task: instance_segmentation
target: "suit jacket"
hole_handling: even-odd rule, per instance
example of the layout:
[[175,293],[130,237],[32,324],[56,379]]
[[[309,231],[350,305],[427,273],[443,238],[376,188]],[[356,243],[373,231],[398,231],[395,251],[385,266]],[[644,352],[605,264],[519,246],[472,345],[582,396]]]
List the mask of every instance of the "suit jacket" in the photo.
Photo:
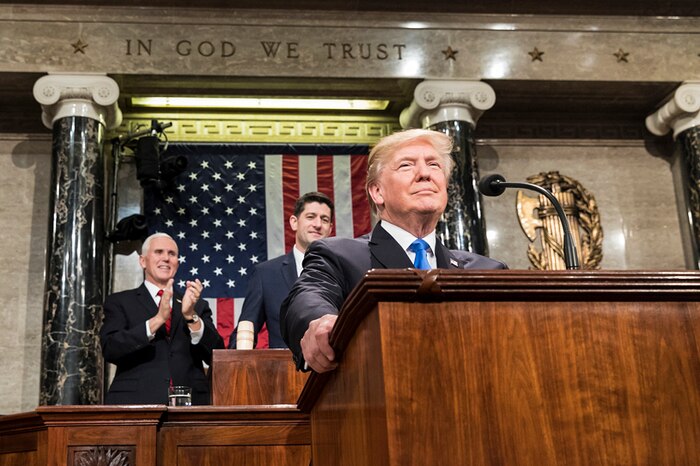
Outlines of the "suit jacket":
[[223,340],[213,324],[211,311],[205,300],[199,300],[194,307],[204,326],[204,332],[198,344],[192,346],[189,329],[182,315],[181,308],[182,294],[174,293],[170,337],[166,336],[165,325],[158,329],[150,342],[147,336],[145,322],[157,313],[157,307],[144,284],[137,288],[112,294],[105,300],[103,325],[100,333],[102,349],[105,360],[116,365],[116,374],[105,398],[105,404],[167,404],[169,383],[192,387],[192,404],[210,404],[210,393],[209,382],[203,368],[203,363],[211,364],[212,350],[224,347]]
[[[262,263],[256,266],[249,282],[239,321],[243,320],[252,321],[254,325],[255,342],[257,343],[257,336],[264,323],[266,323],[269,337],[269,348],[287,348],[280,332],[279,316],[281,303],[286,297],[297,278],[296,264],[293,251],[289,253]],[[236,348],[237,329],[232,333],[229,343],[229,348]]]
[[[369,269],[412,268],[413,264],[404,250],[381,226],[381,221],[375,227],[370,236],[354,239],[333,237],[315,241],[308,247],[304,260],[304,270],[282,305],[280,318],[281,330],[284,339],[293,353],[297,368],[301,370],[304,365],[300,342],[311,321],[327,314],[337,314],[346,298]],[[436,261],[439,268],[474,269],[501,269],[508,268],[503,263],[477,254],[464,251],[449,250],[437,240],[435,250]]]

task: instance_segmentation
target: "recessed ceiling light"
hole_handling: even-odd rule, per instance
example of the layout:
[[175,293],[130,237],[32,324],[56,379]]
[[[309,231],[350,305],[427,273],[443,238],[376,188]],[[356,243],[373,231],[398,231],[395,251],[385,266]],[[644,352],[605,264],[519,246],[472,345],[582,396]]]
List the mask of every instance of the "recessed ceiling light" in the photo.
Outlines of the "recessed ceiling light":
[[298,110],[385,110],[389,104],[388,100],[343,99],[323,98],[255,98],[223,97],[219,98],[207,97],[131,97],[132,106],[145,107],[172,108],[197,108],[220,109],[243,109]]

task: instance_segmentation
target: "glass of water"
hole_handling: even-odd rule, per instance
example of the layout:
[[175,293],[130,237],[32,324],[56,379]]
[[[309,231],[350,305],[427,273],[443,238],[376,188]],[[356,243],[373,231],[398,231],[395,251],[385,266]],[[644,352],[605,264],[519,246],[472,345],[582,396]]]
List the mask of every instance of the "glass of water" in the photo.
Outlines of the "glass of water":
[[191,388],[186,386],[169,386],[169,406],[191,406]]

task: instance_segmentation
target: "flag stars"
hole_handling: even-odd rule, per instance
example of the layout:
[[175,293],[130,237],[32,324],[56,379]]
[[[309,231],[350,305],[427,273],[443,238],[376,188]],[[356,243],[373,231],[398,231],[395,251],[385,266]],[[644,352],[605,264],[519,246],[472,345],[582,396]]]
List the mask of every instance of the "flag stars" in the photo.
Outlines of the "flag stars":
[[160,215],[161,213],[161,209],[159,208],[155,208],[153,211],[154,215]]
[[219,173],[214,173],[212,176],[212,178],[216,181],[220,181],[222,177],[223,176]]
[[240,227],[242,228],[246,226],[246,221],[244,219],[241,219],[237,222],[239,226]]
[[203,288],[207,288],[210,287],[210,281],[206,279],[202,281]]
[[251,231],[249,235],[250,238],[253,239],[257,239],[258,237],[258,233],[255,231]]
[[205,230],[201,232],[201,236],[206,239],[208,239],[210,237],[210,233],[207,231]]
[[194,276],[198,274],[199,272],[198,273],[198,268],[194,267],[190,270],[190,274]]
[[216,219],[212,222],[215,227],[221,227],[222,225],[222,221],[220,219]]
[[165,202],[169,204],[172,204],[174,202],[174,198],[171,196],[169,196],[165,198]]
[[178,209],[177,212],[178,215],[185,215],[186,211],[186,209],[181,207],[181,208]]
[[204,255],[202,258],[202,262],[207,263],[211,262],[210,261],[210,257],[208,255]]
[[257,190],[257,186],[255,185],[249,185],[248,188],[249,191],[252,192],[256,192]]
[[228,169],[232,169],[233,167],[233,163],[230,161],[228,161],[224,163],[225,168]]
[[252,215],[257,215],[257,210],[258,209],[250,207],[252,208],[249,209],[249,214]]
[[178,259],[179,264],[187,263],[186,262],[186,256],[179,256]]
[[192,195],[189,199],[190,203],[194,203],[193,204],[198,202],[198,200],[196,196]]
[[202,169],[208,169],[209,167],[209,162],[205,160],[206,161],[202,161],[200,165]]
[[186,189],[185,185],[181,184],[176,187],[176,189],[180,192],[184,192]]
[[186,284],[187,283],[183,280],[181,280],[178,282],[178,286],[181,288],[185,288]]
[[203,191],[208,192],[209,190],[209,185],[205,183],[206,184],[202,184],[200,188]]
[[212,200],[213,200],[214,203],[218,203],[217,204],[222,202],[222,197],[217,195],[218,196],[214,196]]
[[191,227],[196,227],[198,223],[199,222],[195,219],[191,219],[189,223]]
[[230,255],[229,254],[226,258],[227,263],[232,264],[235,260],[234,256]]
[[250,259],[252,263],[254,263],[255,264],[259,262],[259,260],[257,256],[255,255],[253,255]]
[[219,252],[222,250],[222,245],[220,243],[216,243],[215,245],[214,243],[213,249]]
[[245,180],[245,174],[241,172],[239,172],[236,176],[236,177],[238,181],[242,181]]
[[190,180],[195,181],[197,178],[197,174],[193,172],[194,173],[190,173],[189,176]]
[[241,252],[246,250],[246,244],[244,243],[239,243],[238,248]]
[[238,272],[242,276],[247,275],[247,269],[243,267],[241,267]]
[[208,215],[210,213],[210,209],[208,207],[204,207],[201,209],[201,213],[204,215]]
[[179,239],[184,239],[186,238],[186,234],[183,232],[181,231],[177,233],[178,240]]
[[234,233],[231,231],[227,231],[225,235],[227,238],[228,239],[233,239],[234,237]]
[[199,250],[198,249],[198,244],[196,243],[191,243],[190,246],[190,250],[195,251]]
[[230,288],[236,287],[235,286],[235,280],[230,280],[230,278],[227,282],[227,286]]
[[216,267],[213,272],[216,276],[221,276],[223,273],[222,269],[220,267]]
[[256,167],[256,163],[252,161],[248,163],[248,168],[251,169],[255,169]]
[[227,207],[225,211],[227,215],[232,215],[234,213],[234,209],[231,207]]
[[174,224],[175,223],[171,220],[169,219],[165,221],[165,225],[170,228],[172,228]]
[[234,189],[232,184],[226,184],[224,189],[228,192],[234,191],[232,190]]
[[238,196],[237,201],[240,205],[241,204],[245,203],[245,197],[243,196]]

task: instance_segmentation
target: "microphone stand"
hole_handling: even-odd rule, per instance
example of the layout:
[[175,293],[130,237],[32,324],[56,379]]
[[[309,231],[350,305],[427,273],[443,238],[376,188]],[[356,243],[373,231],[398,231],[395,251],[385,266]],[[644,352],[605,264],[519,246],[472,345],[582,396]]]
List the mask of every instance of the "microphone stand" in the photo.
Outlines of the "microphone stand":
[[519,188],[533,190],[545,196],[553,205],[560,219],[564,233],[564,258],[567,270],[575,270],[580,268],[578,257],[568,221],[561,205],[554,195],[548,190],[538,185],[532,183],[514,182],[507,182],[501,175],[492,175],[484,180],[487,181],[487,189],[481,190],[482,194],[491,195],[500,195],[507,187]]

